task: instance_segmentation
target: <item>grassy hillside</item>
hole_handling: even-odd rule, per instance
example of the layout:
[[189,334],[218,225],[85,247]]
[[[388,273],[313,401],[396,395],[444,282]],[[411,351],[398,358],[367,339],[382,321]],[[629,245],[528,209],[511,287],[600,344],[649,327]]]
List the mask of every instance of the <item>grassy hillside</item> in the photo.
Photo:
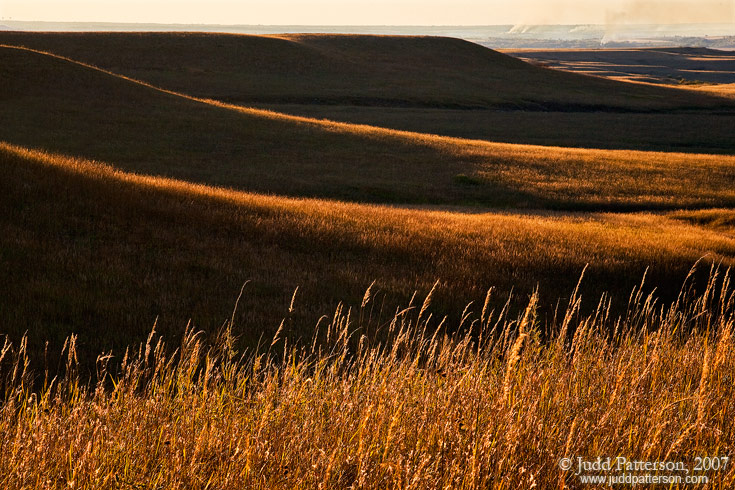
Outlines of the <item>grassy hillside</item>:
[[735,205],[735,157],[616,151],[580,150],[500,144],[439,137],[301,118],[190,99],[165,92],[64,59],[22,49],[0,48],[0,80],[5,88],[0,95],[0,138],[10,143],[106,161],[124,170],[258,192],[343,199],[357,201],[426,204],[477,204],[508,207],[551,207],[563,209],[652,209]]
[[178,33],[7,33],[0,33],[0,43],[26,46],[66,56],[187,94],[241,104],[264,103],[340,104],[402,107],[493,108],[535,110],[652,110],[733,106],[731,102],[706,94],[613,81],[540,68],[469,42],[450,38],[340,35],[302,35],[256,36],[217,34]]
[[[425,293],[440,279],[433,306],[436,314],[450,314],[455,320],[470,300],[481,305],[488,287],[497,287],[491,304],[501,307],[512,288],[521,303],[538,285],[544,311],[572,291],[585,264],[591,264],[584,283],[585,308],[592,308],[604,290],[625,298],[650,265],[648,282],[659,287],[662,296],[671,298],[694,262],[702,256],[730,265],[735,252],[734,238],[658,215],[472,214],[414,210],[310,200],[298,200],[236,192],[119,172],[103,164],[39,153],[4,144],[0,148],[3,178],[0,182],[0,283],[6,285],[0,311],[4,332],[17,339],[27,329],[36,347],[48,340],[57,347],[70,332],[77,332],[84,352],[123,347],[145,335],[158,317],[159,331],[175,339],[189,319],[211,332],[229,318],[242,283],[249,280],[236,317],[237,331],[248,344],[275,330],[283,316],[289,317],[284,330],[292,337],[309,336],[318,318],[341,302],[358,307],[369,284],[376,280],[373,292],[382,302],[372,314],[392,315],[397,304],[407,304],[414,291]],[[295,287],[299,287],[292,313],[288,313]]]
[[[281,104],[258,104],[257,107],[298,116],[376,126],[407,131],[437,134],[447,136],[507,143],[602,149],[629,149],[649,151],[728,154],[735,154],[735,140],[732,136],[733,128],[733,115],[725,112],[668,113],[662,112],[651,113],[570,111],[476,110],[421,108],[373,107],[346,105]],[[723,86],[708,86],[709,90],[716,90],[719,95],[728,95]]]
[[[735,156],[531,146],[469,140],[297,117],[180,94],[58,55],[0,45],[0,488],[498,488],[578,488],[579,475],[559,469],[563,457],[622,455],[630,460],[695,462],[695,456],[728,456],[735,443],[733,418],[733,293],[728,270],[735,264]],[[479,105],[542,108],[556,104],[587,111],[598,98],[607,110],[721,106],[705,93],[668,92],[544,71],[464,42],[445,39],[313,36],[268,37],[138,34],[30,35],[9,33],[1,38],[54,44],[87,61],[118,63],[119,71],[181,90],[206,89],[222,99],[312,97],[323,103],[413,105],[424,111]],[[733,464],[707,473],[710,488],[732,488]]]
[[682,220],[718,230],[724,232],[728,232],[732,235],[735,230],[735,210],[731,209],[708,209],[696,211],[681,211],[673,213],[672,216]]

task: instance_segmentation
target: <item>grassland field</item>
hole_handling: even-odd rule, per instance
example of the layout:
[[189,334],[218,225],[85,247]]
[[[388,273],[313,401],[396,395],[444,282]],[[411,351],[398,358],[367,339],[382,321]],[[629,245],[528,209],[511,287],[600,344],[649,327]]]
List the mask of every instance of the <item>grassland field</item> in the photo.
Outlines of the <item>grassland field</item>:
[[55,53],[178,92],[244,105],[261,102],[302,102],[327,104],[344,101],[359,105],[488,108],[548,110],[558,107],[564,110],[625,110],[629,111],[733,109],[733,105],[711,95],[662,86],[623,84],[609,80],[536,67],[512,57],[469,42],[451,38],[304,34],[269,36],[181,33],[23,33],[3,32],[0,42]]
[[482,303],[489,288],[495,287],[492,305],[500,309],[513,291],[522,305],[537,286],[546,306],[544,312],[550,322],[556,300],[570,295],[586,265],[590,264],[583,290],[590,298],[584,309],[594,308],[603,292],[614,293],[618,310],[625,307],[628,292],[648,273],[648,279],[663,297],[673,300],[690,268],[700,257],[709,254],[708,261],[730,264],[735,251],[734,236],[717,228],[699,226],[686,215],[532,212],[476,213],[405,209],[307,199],[284,198],[207,187],[174,180],[124,173],[94,162],[55,156],[6,145],[0,148],[6,176],[2,186],[6,210],[3,219],[3,283],[10,286],[4,308],[5,330],[19,338],[27,329],[38,344],[50,339],[59,347],[70,333],[80,334],[80,354],[92,355],[112,345],[123,349],[131,337],[142,338],[157,320],[159,331],[174,338],[189,319],[213,332],[229,316],[243,282],[250,281],[240,302],[239,333],[251,346],[265,333],[272,334],[288,311],[295,287],[300,288],[286,331],[294,338],[310,338],[312,325],[341,301],[348,305],[358,305],[371,281],[385,298],[382,315],[390,317],[401,304],[407,304],[415,290],[426,294],[436,280],[441,281],[433,302],[437,312],[458,317],[468,302]]
[[[0,32],[0,42],[48,51],[192,96],[269,109],[283,113],[432,134],[493,141],[553,146],[677,151],[697,153],[732,153],[732,103],[722,104],[723,88],[730,85],[687,86],[685,92],[663,86],[655,87],[580,76],[525,64],[511,57],[461,41],[432,38],[401,39],[397,50],[395,37],[306,36],[241,36],[205,34],[24,33]],[[680,54],[679,66],[690,67],[687,52]],[[675,56],[663,54],[670,65]]]
[[[0,332],[8,337],[0,353],[0,483],[9,488],[239,488],[503,488],[578,488],[578,482],[555,466],[563,455],[610,453],[655,458],[731,453],[735,443],[732,421],[733,298],[727,271],[735,259],[735,157],[731,135],[735,105],[727,90],[644,85],[541,68],[470,43],[445,38],[299,35],[273,36],[0,32]],[[735,479],[732,468],[704,488],[727,488]]]
[[389,128],[406,131],[496,142],[565,147],[695,153],[733,154],[735,148],[731,134],[733,126],[733,115],[728,113],[613,112],[598,111],[568,112],[552,111],[522,111],[482,109],[472,110],[425,108],[375,107],[348,105],[284,104],[254,104],[255,107],[291,115]]
[[482,205],[495,207],[612,210],[671,209],[681,207],[732,206],[734,157],[629,151],[612,151],[498,144],[293,117],[170,93],[66,59],[24,49],[0,48],[4,68],[19,74],[6,84],[1,137],[10,143],[102,160],[125,170],[251,191],[297,196],[334,198],[360,202],[392,203]]
[[[490,286],[500,289],[492,301],[500,308],[513,289],[520,304],[538,285],[547,315],[573,288],[584,266],[591,265],[584,291],[590,293],[590,309],[604,291],[623,296],[651,267],[649,278],[665,299],[673,297],[690,267],[701,257],[728,264],[733,255],[731,234],[677,218],[684,209],[726,209],[735,203],[735,156],[520,145],[439,136],[293,116],[198,97],[205,89],[180,73],[186,51],[188,63],[206,64],[214,84],[232,83],[237,60],[255,63],[262,71],[289,79],[290,71],[323,78],[324,56],[355,64],[359,38],[306,36],[284,39],[243,36],[151,35],[3,35],[27,45],[53,44],[57,53],[81,55],[84,62],[27,47],[1,46],[4,85],[0,132],[5,160],[35,166],[30,176],[9,173],[5,185],[7,238],[29,236],[4,247],[12,301],[6,305],[7,330],[17,336],[29,328],[60,343],[70,332],[102,324],[111,326],[81,337],[93,354],[110,345],[125,346],[132,328],[142,335],[157,318],[164,332],[176,332],[189,320],[209,330],[224,319],[242,283],[252,279],[242,334],[248,345],[277,327],[294,289],[299,286],[304,310],[292,325],[294,336],[306,336],[319,316],[341,301],[354,304],[373,280],[384,291],[391,309],[409,300],[415,290],[427,291],[436,280],[445,282],[434,301],[441,313],[459,315],[469,301],[481,301]],[[250,205],[202,205],[199,197],[164,218],[153,210],[172,207],[165,187],[208,185],[206,195],[233,195]],[[420,49],[417,63],[438,63],[434,44],[442,42],[468,56],[477,56],[478,48],[449,40],[408,38],[406,56]],[[479,60],[509,78],[516,71],[537,76],[544,71],[481,48]],[[575,113],[609,126],[610,117],[708,117],[713,97],[698,95],[701,114]],[[381,45],[393,46],[394,38],[364,38],[367,64],[386,70],[405,59],[378,56]],[[144,192],[129,180],[149,178],[158,183],[156,193]],[[300,57],[302,65],[288,66],[286,54],[258,47],[261,43]],[[475,111],[455,111],[466,128],[474,128]],[[574,75],[580,90],[592,90],[600,81]],[[51,281],[49,277],[65,253],[72,262]],[[313,199],[326,199],[394,206],[382,209]],[[159,87],[170,78],[194,96]],[[373,112],[443,110],[371,107]],[[224,238],[208,221],[226,219]],[[150,220],[130,221],[131,205]],[[634,92],[662,90],[614,83]],[[195,48],[219,53],[219,57],[196,56]],[[310,201],[276,201],[273,194]],[[508,117],[524,117],[529,111],[510,111]],[[122,180],[125,192],[112,200]],[[344,91],[363,89],[344,82]],[[149,81],[126,77],[150,74]],[[220,284],[225,294],[209,295]],[[107,69],[90,65],[105,59]],[[613,215],[622,211],[658,213]],[[453,87],[455,101],[464,95]],[[125,76],[107,68],[124,68]],[[29,281],[13,281],[26,273]],[[91,185],[95,198],[85,197]]]

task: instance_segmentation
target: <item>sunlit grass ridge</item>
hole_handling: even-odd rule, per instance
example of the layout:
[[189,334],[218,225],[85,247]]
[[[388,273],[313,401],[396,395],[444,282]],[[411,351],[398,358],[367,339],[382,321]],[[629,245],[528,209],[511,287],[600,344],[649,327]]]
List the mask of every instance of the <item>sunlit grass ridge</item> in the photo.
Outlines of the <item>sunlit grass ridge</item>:
[[450,204],[559,209],[633,210],[735,205],[735,157],[707,155],[617,150],[613,151],[490,143],[283,115],[174,93],[55,55],[14,47],[0,47],[0,59],[7,73],[0,71],[0,78],[6,85],[0,110],[0,141],[104,161],[124,170],[255,192],[379,203]]
[[[187,320],[207,330],[220,323],[244,281],[250,280],[251,295],[245,296],[238,321],[248,342],[256,342],[261,332],[272,332],[278,325],[282,309],[289,304],[294,288],[299,287],[297,316],[285,326],[290,336],[308,335],[315,320],[336,302],[357,305],[367,284],[376,280],[376,291],[386,298],[386,311],[409,298],[415,290],[428,291],[438,278],[441,282],[434,295],[435,309],[459,316],[466,301],[482,301],[487,286],[497,286],[502,297],[515,290],[515,305],[538,287],[543,311],[547,314],[563,291],[571,289],[580,271],[589,263],[585,292],[597,297],[604,291],[615,293],[619,310],[623,296],[649,267],[650,281],[670,300],[691,265],[701,257],[731,266],[735,243],[731,236],[657,214],[565,214],[546,212],[471,213],[399,208],[311,199],[296,199],[242,192],[123,172],[104,164],[1,145],[0,159],[6,172],[0,184],[0,201],[5,211],[0,217],[0,249],[4,263],[0,278],[11,285],[3,310],[5,331],[17,339],[29,328],[34,341],[50,340],[58,348],[67,334],[77,332],[87,355],[144,337],[146,326],[159,317],[159,330],[169,338],[178,338],[178,331]],[[37,303],[26,298],[44,298]]]

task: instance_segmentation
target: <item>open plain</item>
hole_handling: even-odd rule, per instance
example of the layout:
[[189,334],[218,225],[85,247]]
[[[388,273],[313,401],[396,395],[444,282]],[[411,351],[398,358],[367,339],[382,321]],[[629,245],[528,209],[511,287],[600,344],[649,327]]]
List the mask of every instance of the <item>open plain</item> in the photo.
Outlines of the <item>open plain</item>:
[[[188,33],[0,33],[0,332],[6,336],[0,359],[0,485],[16,488],[578,488],[580,480],[557,466],[563,456],[623,454],[631,459],[688,460],[700,455],[727,456],[735,448],[733,302],[729,271],[735,260],[735,102],[726,85],[699,85],[608,77],[561,63],[564,70],[523,60],[454,38],[317,34],[258,36]],[[729,488],[735,481],[735,469],[714,473],[704,488]],[[634,64],[622,52],[597,54],[600,63]],[[649,51],[646,56],[685,56],[682,71],[694,53]]]

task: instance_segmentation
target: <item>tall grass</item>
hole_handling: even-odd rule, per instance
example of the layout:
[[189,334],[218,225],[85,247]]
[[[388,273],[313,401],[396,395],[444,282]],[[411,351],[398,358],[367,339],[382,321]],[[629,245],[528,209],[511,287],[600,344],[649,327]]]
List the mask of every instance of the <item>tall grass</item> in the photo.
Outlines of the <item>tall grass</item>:
[[[713,269],[708,288],[698,295],[687,285],[673,305],[664,309],[638,289],[631,294],[627,313],[614,318],[604,297],[593,315],[579,315],[581,299],[575,291],[565,313],[546,326],[537,322],[535,295],[518,319],[478,306],[478,319],[450,325],[431,317],[431,293],[421,305],[417,300],[384,323],[371,314],[371,290],[357,311],[339,308],[316,327],[313,342],[294,344],[278,335],[250,353],[236,354],[229,322],[214,342],[206,344],[199,333],[190,331],[173,353],[153,331],[146,342],[125,352],[119,370],[107,372],[112,353],[99,356],[97,378],[89,383],[76,373],[75,338],[65,344],[66,375],[43,382],[43,388],[34,391],[24,343],[2,347],[3,404],[0,408],[0,484],[4,488],[558,488],[580,486],[572,472],[562,472],[557,465],[561,457],[625,456],[629,459],[691,461],[697,456],[728,455],[735,443],[733,330],[735,298],[728,273]],[[709,488],[730,488],[735,482],[733,467],[710,474]],[[382,342],[363,332],[383,328]]]

